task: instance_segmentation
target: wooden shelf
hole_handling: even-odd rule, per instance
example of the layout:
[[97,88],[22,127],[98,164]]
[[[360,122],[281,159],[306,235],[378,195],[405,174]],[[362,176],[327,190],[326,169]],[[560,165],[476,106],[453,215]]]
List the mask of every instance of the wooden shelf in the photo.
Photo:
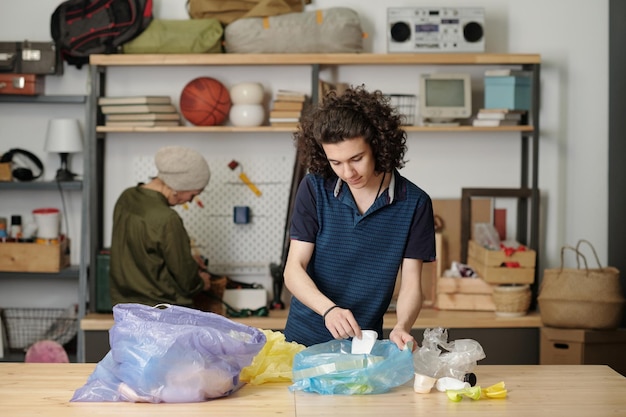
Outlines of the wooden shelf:
[[46,279],[77,279],[79,276],[79,266],[75,265],[71,266],[63,269],[58,272],[47,273],[43,272],[10,272],[0,271],[0,278],[17,277],[21,279],[36,278],[46,277]]
[[[164,127],[116,127],[98,126],[96,130],[99,133],[138,133],[142,132],[147,133],[200,133],[204,132],[221,133],[251,133],[292,132],[296,129],[289,127],[263,126],[253,127],[217,126],[186,126]],[[463,126],[443,127],[421,126],[405,126],[404,130],[408,132],[475,132],[479,131],[500,132],[532,132],[534,127],[527,125],[520,125],[516,126],[486,127]]]
[[14,95],[0,95],[0,102],[13,103],[29,103],[33,104],[35,103],[58,104],[82,104],[86,102],[86,95],[42,95],[36,96]]
[[266,65],[398,65],[406,64],[435,65],[512,65],[539,64],[541,59],[539,54],[495,54],[491,53],[467,54],[462,53],[404,54],[380,54],[366,53],[358,54],[348,53],[326,54],[226,54],[128,54],[90,55],[90,65],[111,66],[159,66],[170,65],[174,66],[213,65],[249,65],[253,66]]
[[290,127],[262,126],[254,127],[216,126],[183,126],[165,127],[161,126],[155,127],[116,127],[99,126],[95,129],[99,133],[136,133],[140,132],[151,133],[173,133],[200,133],[204,132],[223,133],[259,133],[266,132],[270,133],[275,132],[292,132],[296,129]]
[[64,190],[81,190],[83,183],[79,180],[72,181],[38,181],[16,182],[17,181],[10,182],[0,182],[0,190],[19,190],[23,191],[42,190],[56,190],[60,188]]

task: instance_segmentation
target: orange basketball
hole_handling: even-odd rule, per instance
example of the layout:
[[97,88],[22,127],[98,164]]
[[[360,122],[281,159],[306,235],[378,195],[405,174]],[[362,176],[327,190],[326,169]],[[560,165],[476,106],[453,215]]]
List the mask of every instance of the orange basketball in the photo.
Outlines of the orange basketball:
[[228,89],[220,82],[214,78],[206,77],[199,77],[189,82],[182,91],[180,99],[180,110],[184,117],[191,123],[198,126],[212,126],[222,124],[228,116],[231,105],[230,95]]

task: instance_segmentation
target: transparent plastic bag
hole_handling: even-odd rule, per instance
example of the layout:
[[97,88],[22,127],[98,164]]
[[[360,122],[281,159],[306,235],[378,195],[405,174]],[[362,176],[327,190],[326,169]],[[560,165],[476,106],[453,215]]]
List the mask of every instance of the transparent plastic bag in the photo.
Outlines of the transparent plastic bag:
[[478,361],[486,357],[483,348],[477,341],[470,339],[459,339],[448,343],[448,336],[447,329],[438,328],[424,330],[424,338],[421,347],[417,349],[413,353],[413,361],[415,373],[435,378],[451,377],[464,381],[465,375],[473,371]]
[[113,309],[115,323],[109,333],[111,349],[98,364],[84,386],[75,391],[71,401],[99,402],[108,401],[151,402],[197,402],[229,395],[242,385],[239,379],[241,369],[248,365],[265,344],[266,338],[262,331],[233,321],[220,315],[178,306],[162,306],[152,307],[131,303],[116,305]]
[[376,394],[386,392],[409,381],[414,375],[411,348],[401,350],[392,342],[388,340],[377,340],[374,345],[370,354],[351,354],[351,340],[333,340],[327,342],[311,346],[300,352],[294,357],[293,372],[293,384],[288,388],[292,391],[298,390],[323,394],[343,394],[347,395],[364,394]]

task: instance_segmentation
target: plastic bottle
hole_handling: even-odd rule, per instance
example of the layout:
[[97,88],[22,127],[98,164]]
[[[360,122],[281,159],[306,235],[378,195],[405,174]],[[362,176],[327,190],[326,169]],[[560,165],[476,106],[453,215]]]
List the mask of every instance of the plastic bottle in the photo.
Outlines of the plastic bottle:
[[22,220],[21,215],[12,215],[11,218],[11,222],[10,237],[13,239],[18,240],[22,238],[23,237],[22,228]]

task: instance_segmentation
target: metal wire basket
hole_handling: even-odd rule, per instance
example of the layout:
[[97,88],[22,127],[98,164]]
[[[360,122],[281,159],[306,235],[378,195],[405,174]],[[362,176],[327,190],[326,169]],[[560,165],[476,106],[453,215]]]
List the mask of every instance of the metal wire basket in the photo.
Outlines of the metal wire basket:
[[54,308],[6,308],[1,311],[2,318],[6,332],[8,347],[10,349],[26,349],[36,342],[42,340],[52,340],[64,345],[74,338],[78,330],[78,322],[75,307],[71,307],[66,309]]
[[389,99],[390,105],[396,109],[402,118],[402,125],[410,126],[415,125],[417,109],[417,95],[391,94],[386,94],[385,96]]

